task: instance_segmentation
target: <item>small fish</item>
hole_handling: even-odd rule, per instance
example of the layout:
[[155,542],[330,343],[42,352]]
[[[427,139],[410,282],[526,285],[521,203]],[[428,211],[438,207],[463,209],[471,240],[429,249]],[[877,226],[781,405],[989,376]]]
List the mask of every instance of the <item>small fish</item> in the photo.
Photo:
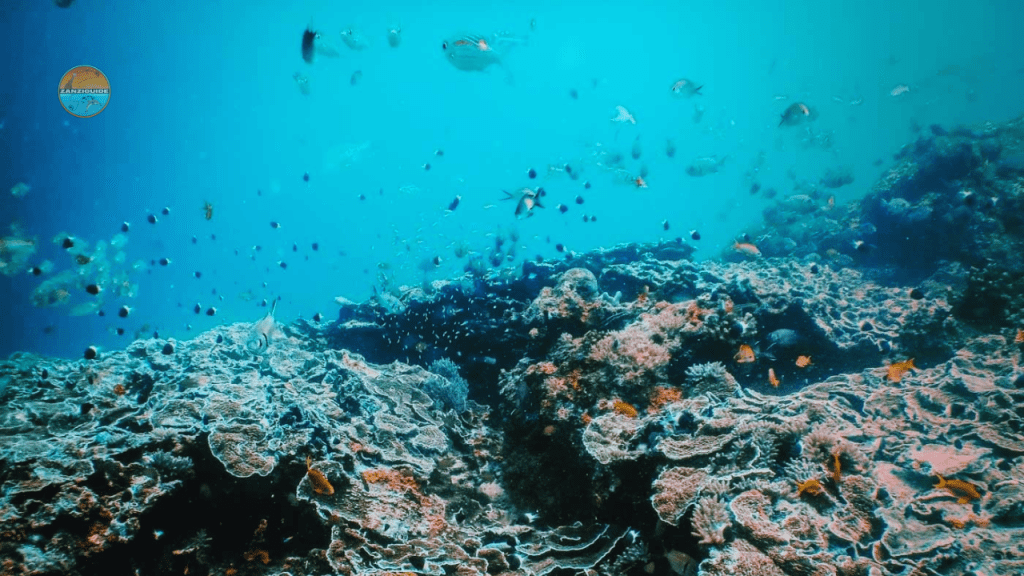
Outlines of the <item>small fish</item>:
[[662,222],[662,226],[664,231],[668,231],[670,229],[670,225],[668,220],[667,219]]
[[343,41],[351,50],[361,51],[370,45],[368,41],[355,27],[349,27],[339,33]]
[[253,325],[250,332],[250,336],[246,343],[246,347],[249,352],[253,354],[257,354],[264,353],[268,348],[274,337],[281,334],[276,324],[274,317],[277,303],[277,299],[275,299],[268,314]]
[[357,70],[352,73],[350,80],[350,85],[354,86],[358,84],[362,78],[363,74],[361,70]]
[[633,115],[624,107],[620,105],[621,106],[616,106],[617,115],[611,118],[611,122],[623,123],[627,122],[634,125],[637,123]]
[[970,483],[962,480],[954,479],[946,479],[940,475],[936,475],[940,482],[932,487],[946,489],[949,493],[958,498],[958,503],[963,504],[969,503],[972,499],[976,499],[980,498],[980,494],[977,489],[977,487]]
[[527,174],[529,179],[535,179],[537,175],[537,173],[535,169],[531,168],[529,168]]
[[692,123],[696,124],[700,123],[704,115],[705,111],[705,107],[698,104],[694,106],[694,112],[692,116]]
[[666,143],[666,149],[665,147],[666,156],[670,158],[674,157],[676,152],[676,146],[673,141],[674,140],[669,139]]
[[298,88],[301,94],[305,95],[309,95],[311,93],[311,89],[308,77],[300,73],[296,72],[293,76],[293,80],[295,81]]
[[121,231],[124,233],[128,233],[130,228],[130,226],[128,222],[123,222],[121,227]]
[[755,362],[755,355],[751,346],[747,344],[741,344],[734,358],[737,363],[750,363]]
[[775,373],[773,368],[769,368],[768,373],[768,381],[773,387],[778,388],[780,384],[780,380],[777,377]]
[[211,220],[213,216],[213,205],[209,202],[204,202],[204,215],[206,220]]
[[801,355],[796,358],[795,365],[799,368],[805,368],[813,363],[810,356]]
[[744,243],[734,242],[732,249],[745,255],[755,257],[761,257],[761,252],[755,245],[751,243]]
[[442,49],[447,60],[459,70],[470,71],[482,71],[492,65],[502,65],[501,57],[492,45],[491,40],[479,35],[464,35],[442,41]]
[[672,95],[677,98],[689,98],[695,95],[702,95],[700,91],[703,85],[696,85],[693,81],[683,78],[673,83],[671,90]]
[[307,475],[311,487],[316,494],[325,495],[329,496],[334,494],[334,489],[326,476],[321,472],[311,468],[312,458],[307,456],[306,464],[307,468]]
[[91,284],[86,287],[86,292],[91,295],[98,295],[102,290],[100,286],[96,284]]
[[207,309],[206,314],[207,316],[211,316],[211,317],[216,315],[217,310],[215,307],[211,307]]
[[890,91],[890,96],[897,97],[910,91],[910,87],[906,85],[898,85]]
[[638,176],[633,181],[636,187],[644,189],[648,188],[648,186],[646,182],[643,177],[644,176]]
[[686,168],[686,172],[689,176],[696,177],[701,177],[719,172],[720,168],[725,163],[726,158],[720,158],[716,155],[711,156],[701,157],[692,161]]
[[631,152],[631,156],[634,160],[638,160],[642,154],[642,149],[639,136],[637,136],[632,146]]
[[84,353],[84,358],[87,360],[91,360],[96,359],[98,355],[98,349],[94,346],[88,346]]
[[157,223],[157,219],[155,215],[151,214],[150,213],[147,217],[147,221],[152,224],[156,224]]
[[897,383],[901,381],[902,378],[908,371],[916,369],[913,362],[913,358],[907,360],[893,363],[889,365],[887,372],[887,379],[891,382]]
[[518,196],[503,189],[503,193],[507,195],[503,200],[518,199],[515,211],[515,217],[520,218],[532,216],[534,207],[545,208],[540,202],[540,199],[544,194],[543,188],[539,188],[535,191],[529,188],[523,188],[518,191]]
[[453,211],[458,207],[461,200],[461,196],[457,195],[450,203],[448,207],[449,212]]
[[124,318],[128,317],[131,311],[131,308],[125,305],[119,309],[118,316],[122,318]]
[[814,118],[814,114],[810,108],[805,103],[797,102],[788,106],[781,116],[779,127],[784,125],[789,126],[794,126]]
[[317,32],[307,27],[302,36],[301,49],[301,54],[304,61],[308,64],[312,64],[314,60],[314,41],[318,35]]
[[389,46],[393,48],[397,48],[401,43],[401,29],[398,25],[389,29],[387,33],[387,38]]
[[698,230],[695,229],[690,231],[690,236],[694,241],[698,241],[701,239],[701,235]]

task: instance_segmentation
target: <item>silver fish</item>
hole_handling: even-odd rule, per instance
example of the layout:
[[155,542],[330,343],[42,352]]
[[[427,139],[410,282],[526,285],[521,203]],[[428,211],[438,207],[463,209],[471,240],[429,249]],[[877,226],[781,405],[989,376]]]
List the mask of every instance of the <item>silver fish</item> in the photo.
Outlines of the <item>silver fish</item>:
[[448,61],[458,69],[468,71],[481,71],[493,64],[502,65],[501,57],[488,39],[482,36],[472,35],[466,35],[445,40],[442,44],[442,48]]
[[523,39],[507,34],[493,34],[489,36],[467,34],[450,37],[442,42],[442,49],[447,60],[458,69],[468,71],[482,71],[494,64],[503,66],[503,58],[514,45],[526,43]]
[[687,174],[694,177],[699,177],[711,174],[717,173],[724,162],[725,158],[720,158],[717,156],[709,156],[695,159],[686,169]]
[[246,342],[246,347],[249,352],[255,355],[265,353],[274,337],[280,334],[280,330],[277,327],[274,317],[274,313],[276,309],[277,299],[275,299],[268,314],[252,326],[248,340]]
[[541,187],[536,191],[529,188],[522,188],[516,194],[503,190],[506,197],[502,200],[518,199],[515,211],[515,217],[520,218],[532,216],[534,207],[545,208],[540,202],[540,198],[545,194]]
[[369,46],[369,42],[363,34],[354,27],[350,27],[341,31],[340,35],[344,43],[352,50],[360,51]]
[[401,27],[395,26],[388,30],[387,36],[388,42],[390,47],[395,48],[399,46],[401,42]]
[[779,127],[786,126],[793,126],[812,120],[816,117],[815,111],[805,104],[800,102],[796,102],[787,107],[781,116]]
[[335,58],[340,56],[338,49],[332,44],[327,42],[321,33],[316,33],[313,44],[316,53],[328,57]]
[[673,83],[671,90],[672,95],[677,98],[688,98],[697,95],[701,95],[700,91],[703,85],[698,85],[691,80],[683,78]]

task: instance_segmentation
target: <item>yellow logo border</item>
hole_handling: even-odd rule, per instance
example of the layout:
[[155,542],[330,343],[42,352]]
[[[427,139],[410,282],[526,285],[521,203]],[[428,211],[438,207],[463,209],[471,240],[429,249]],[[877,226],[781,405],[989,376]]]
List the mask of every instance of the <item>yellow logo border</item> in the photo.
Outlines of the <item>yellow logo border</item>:
[[[64,104],[63,100],[60,99],[61,93],[60,94],[61,86],[59,81],[58,86],[58,100],[65,111],[76,118],[88,119],[96,116],[103,112],[109,104],[112,97],[112,88],[108,88],[107,97],[107,101],[99,111],[88,115],[79,115],[69,110]],[[95,71],[107,81],[108,87],[110,84],[109,77],[96,67],[89,65],[76,65],[66,71],[61,77],[61,81],[72,71],[81,68],[90,68]]]

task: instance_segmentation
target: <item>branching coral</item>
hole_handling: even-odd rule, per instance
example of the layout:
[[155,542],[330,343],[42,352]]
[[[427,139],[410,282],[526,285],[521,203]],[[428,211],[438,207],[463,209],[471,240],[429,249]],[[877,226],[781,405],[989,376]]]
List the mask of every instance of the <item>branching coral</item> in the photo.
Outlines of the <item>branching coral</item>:
[[690,387],[689,397],[709,393],[724,396],[732,396],[738,388],[738,383],[727,371],[724,364],[720,362],[709,362],[711,363],[695,364],[686,369],[687,382]]
[[727,508],[727,503],[717,497],[702,497],[697,503],[692,520],[692,525],[694,529],[693,535],[700,538],[699,543],[712,546],[724,544],[725,540],[724,532],[729,526],[731,518]]

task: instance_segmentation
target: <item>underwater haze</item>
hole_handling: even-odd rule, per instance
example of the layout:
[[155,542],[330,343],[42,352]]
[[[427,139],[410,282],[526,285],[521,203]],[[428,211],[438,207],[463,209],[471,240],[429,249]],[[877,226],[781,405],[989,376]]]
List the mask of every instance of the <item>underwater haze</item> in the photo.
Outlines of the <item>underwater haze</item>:
[[[861,197],[887,168],[893,154],[933,123],[946,126],[1002,120],[1021,113],[1020,5],[1013,2],[453,2],[433,3],[243,2],[139,3],[78,0],[65,9],[43,1],[9,3],[3,10],[0,104],[0,236],[31,242],[30,254],[11,256],[0,282],[0,356],[20,350],[76,358],[89,346],[114,351],[137,337],[188,339],[219,324],[257,321],[277,297],[279,320],[337,315],[336,296],[362,302],[377,292],[461,275],[466,268],[519,270],[524,260],[555,259],[620,243],[676,239],[697,246],[696,259],[716,259],[760,216],[770,199],[750,189],[791,191],[793,181],[816,181],[831,169],[852,176],[852,182],[831,192],[838,203]],[[78,65],[93,65],[109,78],[112,98],[102,114],[78,119],[62,109],[55,92],[63,73]],[[499,62],[482,70],[463,70],[447,60],[443,42],[498,33],[515,41],[500,45]],[[540,206],[521,219],[502,192],[542,186],[546,193]],[[814,122],[780,127],[782,112],[798,101],[814,110]],[[325,45],[308,64],[299,48],[306,27],[321,32]],[[338,32],[352,28],[366,41],[358,50],[345,45]],[[702,86],[698,95],[672,94],[680,78]],[[618,105],[630,111],[636,123],[613,122]],[[712,173],[691,176],[686,167],[710,161]],[[39,295],[40,285],[64,271],[64,279],[42,289],[67,293]],[[388,29],[400,27],[400,45],[389,46]],[[29,187],[26,194],[8,194],[19,182]],[[66,237],[74,237],[78,248],[62,248]],[[76,250],[94,262],[79,265]]]

